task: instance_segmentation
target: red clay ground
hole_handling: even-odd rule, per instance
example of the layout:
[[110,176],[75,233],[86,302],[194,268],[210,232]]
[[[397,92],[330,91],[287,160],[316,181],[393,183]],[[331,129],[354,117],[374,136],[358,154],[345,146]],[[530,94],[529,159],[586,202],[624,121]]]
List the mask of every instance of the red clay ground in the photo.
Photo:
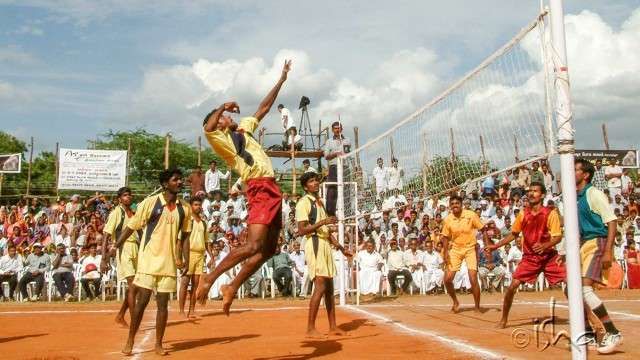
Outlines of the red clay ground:
[[[479,315],[468,310],[455,315],[449,312],[448,298],[444,296],[407,296],[358,307],[345,307],[338,310],[338,322],[347,335],[320,340],[307,340],[304,336],[307,302],[303,300],[237,300],[230,318],[219,313],[220,302],[212,302],[198,312],[203,318],[193,321],[181,320],[175,310],[177,304],[173,301],[164,343],[172,359],[208,359],[215,358],[248,359],[308,359],[315,358],[338,359],[455,359],[488,358],[530,359],[550,356],[567,360],[570,356],[563,343],[542,352],[536,351],[535,340],[524,349],[519,349],[511,344],[511,333],[518,327],[532,335],[532,317],[548,317],[548,300],[551,295],[561,300],[556,311],[558,318],[556,332],[566,328],[567,310],[561,292],[546,292],[540,293],[518,293],[508,329],[497,330],[492,327],[499,316],[497,309],[502,298],[501,294],[483,295],[483,303],[491,310]],[[38,304],[0,304],[0,359],[118,359],[128,331],[114,324],[113,320],[118,304],[108,302],[87,304],[42,303]],[[612,317],[625,336],[625,343],[620,352],[607,358],[616,359],[640,359],[639,335],[640,315],[640,291],[599,291],[606,300]],[[133,359],[156,358],[153,353],[155,309],[149,306],[138,336]],[[320,331],[327,331],[326,315],[321,311],[318,323]],[[462,296],[462,303],[467,305],[473,302],[469,296]]]

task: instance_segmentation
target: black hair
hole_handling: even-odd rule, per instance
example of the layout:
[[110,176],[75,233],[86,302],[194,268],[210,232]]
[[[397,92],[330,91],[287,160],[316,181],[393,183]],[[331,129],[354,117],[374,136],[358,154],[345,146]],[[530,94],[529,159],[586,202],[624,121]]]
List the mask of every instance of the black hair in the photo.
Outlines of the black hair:
[[333,122],[331,126],[332,128],[338,126],[341,128],[342,128],[342,125],[340,121],[336,121],[334,122]]
[[282,104],[280,104],[276,107],[279,109],[285,108],[284,107],[284,105]]
[[192,205],[194,202],[198,202],[202,203],[203,200],[202,197],[198,196],[194,196],[189,199],[189,203]]
[[301,162],[304,164],[310,164],[310,160],[309,159],[305,159]]
[[529,185],[530,189],[532,186],[538,186],[540,189],[542,194],[546,194],[546,188],[544,184],[538,181],[534,181]]
[[117,194],[118,198],[122,196],[127,193],[132,194],[132,192],[130,188],[128,187],[120,187],[122,188],[118,189]]
[[318,179],[318,174],[317,174],[313,172],[306,172],[300,177],[300,181],[301,185],[303,188],[306,186],[307,182],[311,180],[312,179]]
[[172,168],[174,169],[163,170],[159,175],[158,179],[161,185],[164,187],[164,184],[168,182],[174,175],[178,175],[182,178],[183,174],[181,170],[176,168]]
[[591,183],[593,179],[595,171],[595,167],[594,166],[591,162],[586,159],[582,158],[579,158],[575,160],[575,164],[580,164],[581,166],[581,170],[589,175],[588,183]]
[[453,202],[455,200],[459,201],[461,204],[463,201],[462,197],[458,196],[460,195],[451,195],[449,199],[449,203]]
[[216,164],[217,166],[217,164],[216,160],[211,160],[209,164],[211,165],[212,164]]
[[206,126],[206,125],[208,121],[211,116],[217,109],[215,109],[211,111],[204,117],[203,122],[203,127]]

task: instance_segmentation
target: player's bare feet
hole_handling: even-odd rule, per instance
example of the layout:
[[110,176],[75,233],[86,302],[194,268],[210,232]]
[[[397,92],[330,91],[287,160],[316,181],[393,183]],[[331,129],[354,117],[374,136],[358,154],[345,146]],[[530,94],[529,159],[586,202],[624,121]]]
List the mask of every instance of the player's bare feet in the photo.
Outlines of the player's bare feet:
[[209,291],[212,284],[207,282],[206,279],[203,278],[200,283],[197,289],[196,293],[196,297],[197,301],[199,304],[204,306],[206,303]]
[[220,289],[220,293],[222,294],[223,310],[226,315],[229,316],[230,312],[230,308],[232,304],[235,294],[235,293],[231,287],[231,286],[227,285],[223,285]]
[[123,354],[127,356],[128,356],[132,355],[133,343],[132,341],[128,341],[122,351]]
[[456,299],[456,302],[455,300],[452,306],[451,311],[451,312],[456,313],[460,312],[459,311],[459,303]]
[[155,347],[155,353],[160,356],[166,356],[168,353],[162,346],[157,344]]
[[496,324],[496,328],[501,329],[502,329],[506,328],[507,320],[502,319]]
[[310,339],[324,339],[327,337],[315,329],[311,329],[313,330],[308,330],[306,334],[306,337]]
[[201,317],[190,311],[189,311],[186,317],[189,319],[200,319]]
[[119,316],[115,318],[115,322],[120,325],[120,326],[124,328],[128,328],[129,326],[127,322],[125,321],[123,317],[119,317]]
[[347,334],[342,331],[338,329],[332,329],[334,330],[329,330],[328,336],[344,336]]
[[187,319],[189,318],[187,314],[186,315],[184,311],[180,311],[179,314],[179,316],[183,317]]

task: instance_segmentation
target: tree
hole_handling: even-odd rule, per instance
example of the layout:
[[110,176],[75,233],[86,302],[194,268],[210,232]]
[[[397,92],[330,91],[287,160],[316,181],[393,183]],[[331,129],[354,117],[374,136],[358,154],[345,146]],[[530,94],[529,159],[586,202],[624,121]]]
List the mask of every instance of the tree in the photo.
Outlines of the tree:
[[27,147],[26,143],[18,139],[12,135],[2,131],[0,131],[0,154],[8,154],[23,153],[23,154],[27,151]]

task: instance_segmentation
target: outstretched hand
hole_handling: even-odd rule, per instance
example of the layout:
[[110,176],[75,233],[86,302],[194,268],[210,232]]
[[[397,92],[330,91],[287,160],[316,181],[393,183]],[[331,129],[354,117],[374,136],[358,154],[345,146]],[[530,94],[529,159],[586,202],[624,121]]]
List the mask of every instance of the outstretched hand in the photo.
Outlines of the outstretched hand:
[[227,102],[223,104],[223,108],[225,112],[237,113],[241,112],[240,111],[239,105],[234,101],[230,101],[232,102]]
[[287,77],[288,72],[292,69],[291,68],[292,60],[285,60],[285,62],[282,71],[282,75],[281,75],[285,80]]

